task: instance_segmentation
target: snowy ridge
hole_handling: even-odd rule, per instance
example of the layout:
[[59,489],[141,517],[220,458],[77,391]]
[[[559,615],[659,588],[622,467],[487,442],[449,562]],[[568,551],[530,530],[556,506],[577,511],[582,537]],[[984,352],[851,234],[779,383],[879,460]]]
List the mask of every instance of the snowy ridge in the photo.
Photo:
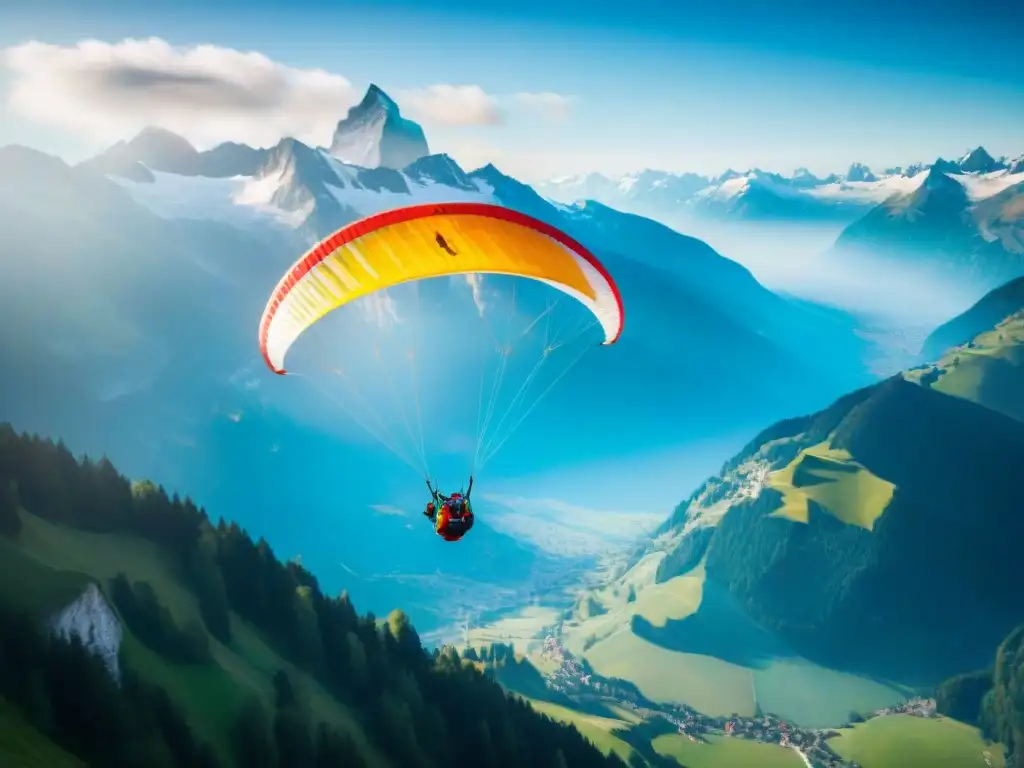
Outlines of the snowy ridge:
[[1016,159],[995,159],[980,147],[964,154],[958,161],[937,160],[934,164],[917,164],[877,174],[861,163],[853,163],[845,173],[820,178],[801,167],[790,176],[754,169],[741,173],[730,169],[717,177],[704,177],[693,174],[647,170],[614,178],[592,173],[554,179],[536,185],[539,192],[554,201],[570,203],[583,199],[592,199],[607,205],[654,218],[668,219],[682,215],[701,215],[743,217],[777,217],[836,216],[849,218],[894,196],[912,193],[923,182],[929,169],[937,166],[965,187],[971,200],[981,201],[1024,181],[1024,156]]
[[[302,227],[318,208],[328,201],[334,202],[350,221],[396,207],[435,202],[494,202],[493,189],[482,180],[468,176],[445,154],[420,159],[403,170],[364,168],[342,162],[323,149],[315,150],[300,144],[293,153],[286,152],[274,158],[254,175],[219,178],[153,172],[154,182],[136,181],[113,175],[108,176],[139,202],[161,217],[215,220],[244,227],[260,223],[294,229]],[[446,169],[446,179],[439,171]]]

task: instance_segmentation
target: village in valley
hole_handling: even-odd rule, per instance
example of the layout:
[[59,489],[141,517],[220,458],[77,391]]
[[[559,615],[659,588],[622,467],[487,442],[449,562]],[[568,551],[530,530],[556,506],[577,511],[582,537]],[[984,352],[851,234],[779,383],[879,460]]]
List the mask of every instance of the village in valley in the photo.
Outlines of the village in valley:
[[[562,646],[557,637],[548,634],[543,643],[542,657],[556,666],[546,677],[546,684],[551,690],[580,704],[606,702],[626,707],[645,720],[663,719],[675,727],[678,733],[695,742],[705,742],[708,735],[746,739],[792,749],[801,756],[808,768],[860,768],[859,764],[843,760],[828,744],[828,740],[840,734],[837,730],[804,728],[788,722],[770,713],[747,717],[734,714],[728,717],[711,717],[679,704],[659,704],[649,701],[633,686],[622,681],[605,679],[597,676],[584,660],[576,658]],[[864,714],[865,719],[901,714],[925,718],[937,717],[935,699],[913,698],[894,706]]]

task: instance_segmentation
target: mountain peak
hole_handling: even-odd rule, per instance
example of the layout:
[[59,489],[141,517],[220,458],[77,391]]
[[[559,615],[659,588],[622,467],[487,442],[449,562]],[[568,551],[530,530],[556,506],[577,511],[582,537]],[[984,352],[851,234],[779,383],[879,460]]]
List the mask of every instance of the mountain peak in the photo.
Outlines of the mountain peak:
[[197,155],[198,151],[188,140],[177,134],[163,128],[150,126],[144,128],[132,139],[125,145],[138,153],[165,156],[176,156],[180,157]]
[[396,114],[400,114],[400,110],[397,104],[385,91],[375,84],[371,83],[357,108],[366,109],[376,105],[380,105]]
[[942,174],[951,173],[960,173],[962,169],[958,163],[953,161],[948,161],[939,156],[929,169],[929,180],[936,173]]
[[872,182],[878,180],[869,167],[858,162],[853,162],[846,173],[845,180],[849,182]]
[[197,175],[200,170],[201,155],[191,143],[179,135],[160,127],[145,127],[130,141],[119,141],[99,155],[81,164],[86,167],[139,182],[152,182],[154,178],[152,171],[163,171],[188,175]]
[[961,185],[949,176],[950,171],[948,162],[939,160],[929,170],[922,185],[924,188],[933,190],[940,189],[951,189],[955,188],[959,189]]
[[822,183],[822,180],[817,177],[805,167],[799,167],[793,173],[791,179],[792,184],[796,187],[813,187]]
[[411,179],[421,183],[436,183],[458,189],[472,190],[476,189],[463,169],[448,154],[441,154],[431,155],[418,159],[403,169],[403,173]]
[[360,103],[350,109],[346,117],[338,123],[331,143],[330,154],[346,163],[366,168],[386,167],[393,169],[401,169],[430,154],[429,148],[422,128],[416,123],[401,116],[400,108],[394,100],[375,84],[371,84]]
[[986,173],[1004,168],[1004,164],[996,160],[981,146],[980,146],[967,153],[959,162],[959,168],[964,172],[969,172]]

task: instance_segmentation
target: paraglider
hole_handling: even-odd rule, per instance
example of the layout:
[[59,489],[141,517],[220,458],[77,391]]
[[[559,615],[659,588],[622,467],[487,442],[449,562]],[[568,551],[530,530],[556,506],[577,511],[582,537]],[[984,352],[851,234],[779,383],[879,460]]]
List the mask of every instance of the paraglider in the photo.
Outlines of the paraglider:
[[[464,276],[468,283],[482,274],[521,278],[550,287],[587,310],[587,328],[600,325],[602,346],[616,343],[623,329],[623,306],[617,287],[608,272],[585,247],[560,230],[541,221],[502,206],[482,203],[457,202],[411,206],[382,212],[345,226],[313,247],[288,270],[271,295],[259,324],[259,350],[269,370],[284,376],[286,354],[301,335],[334,310],[401,286],[443,277]],[[568,341],[547,339],[547,329],[539,358],[503,417],[495,416],[493,401],[483,408],[484,382],[480,386],[480,415],[471,474],[495,453],[548,389],[518,418],[509,418],[512,409],[521,406],[539,367]],[[458,539],[473,525],[468,493],[442,497],[428,482],[435,511],[423,513],[435,523],[435,531],[444,538]],[[412,467],[406,451],[400,451],[383,423],[367,419],[359,423]],[[419,471],[429,479],[422,422],[418,440],[411,441],[420,461]],[[502,376],[505,372],[513,342],[495,344]],[[422,421],[420,391],[415,392],[415,409],[399,407],[403,419],[413,410]],[[413,382],[418,386],[415,349],[406,354],[413,368]],[[520,334],[524,337],[536,329],[545,311]],[[485,438],[488,429],[506,426],[506,433]],[[579,359],[577,355],[560,373],[555,382]],[[341,365],[335,372],[343,377],[348,371]],[[407,431],[412,439],[414,431],[407,419]],[[390,384],[392,371],[384,371]],[[569,339],[580,337],[585,327]]]
[[447,541],[458,541],[473,527],[474,517],[470,504],[470,497],[473,485],[473,477],[470,475],[468,487],[464,495],[460,493],[453,493],[448,497],[433,486],[428,478],[426,484],[433,500],[427,503],[424,514],[434,525],[435,533]]

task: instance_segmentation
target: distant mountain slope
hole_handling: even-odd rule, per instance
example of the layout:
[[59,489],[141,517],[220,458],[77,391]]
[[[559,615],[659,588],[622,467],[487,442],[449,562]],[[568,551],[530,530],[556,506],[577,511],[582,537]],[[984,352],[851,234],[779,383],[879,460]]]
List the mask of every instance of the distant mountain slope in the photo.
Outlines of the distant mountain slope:
[[229,142],[203,152],[198,151],[182,138],[168,131],[156,128],[147,128],[130,141],[117,143],[100,155],[82,164],[102,173],[114,174],[138,181],[153,181],[152,171],[163,171],[190,176],[203,176],[215,178],[251,175],[265,158],[267,151]]
[[928,336],[923,345],[921,355],[924,361],[937,360],[949,348],[968,342],[980,333],[992,328],[1013,313],[1024,307],[1024,276],[1013,280],[991,291],[965,312],[938,327]]
[[1021,236],[1024,223],[1024,174],[1008,175],[1005,169],[978,176],[964,175],[957,167],[937,163],[927,173],[922,183],[912,191],[893,196],[847,227],[838,237],[831,258],[847,260],[869,257],[883,264],[888,262],[908,265],[935,275],[970,285],[982,293],[1024,274],[1024,241]]
[[938,391],[972,401],[1024,423],[1024,399],[1021,395],[1021,370],[1024,365],[1024,310],[1019,310],[1002,321],[993,329],[977,336],[965,344],[951,348],[937,361],[908,373],[907,377]]

